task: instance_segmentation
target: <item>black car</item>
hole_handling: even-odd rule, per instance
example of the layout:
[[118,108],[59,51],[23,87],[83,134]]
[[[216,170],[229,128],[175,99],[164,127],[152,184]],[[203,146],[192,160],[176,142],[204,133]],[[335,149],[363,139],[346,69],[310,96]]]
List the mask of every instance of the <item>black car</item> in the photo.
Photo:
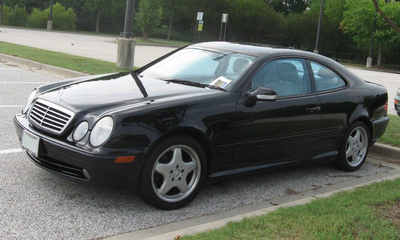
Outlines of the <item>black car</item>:
[[397,93],[397,94],[394,99],[394,107],[396,112],[399,117],[400,115],[400,88],[398,88]]
[[369,148],[384,132],[389,120],[387,116],[388,98],[386,89],[379,85],[363,81],[338,63],[323,56],[298,50],[260,47],[220,42],[210,42],[191,45],[177,50],[133,72],[83,77],[54,83],[38,87],[32,92],[24,109],[14,120],[18,136],[27,155],[33,162],[44,169],[74,178],[89,181],[109,180],[133,183],[140,197],[150,204],[162,209],[176,209],[184,206],[193,200],[206,181],[238,174],[305,163],[326,161],[346,171],[356,171],[365,161]]

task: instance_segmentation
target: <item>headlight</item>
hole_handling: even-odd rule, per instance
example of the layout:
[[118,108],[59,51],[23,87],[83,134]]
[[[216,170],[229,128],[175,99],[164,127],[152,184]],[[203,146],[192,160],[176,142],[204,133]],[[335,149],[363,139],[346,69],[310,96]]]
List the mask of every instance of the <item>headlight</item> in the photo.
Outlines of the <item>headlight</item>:
[[33,90],[28,99],[24,107],[23,112],[25,114],[27,112],[31,105],[37,93],[37,92],[36,88],[35,90]]
[[397,91],[397,95],[400,95],[400,87]]
[[110,117],[104,117],[95,124],[90,135],[90,143],[95,147],[99,146],[105,142],[108,139],[112,132],[113,128],[113,119]]
[[87,122],[85,121],[79,124],[74,131],[73,136],[73,140],[77,142],[83,139],[88,131],[88,126],[89,126]]

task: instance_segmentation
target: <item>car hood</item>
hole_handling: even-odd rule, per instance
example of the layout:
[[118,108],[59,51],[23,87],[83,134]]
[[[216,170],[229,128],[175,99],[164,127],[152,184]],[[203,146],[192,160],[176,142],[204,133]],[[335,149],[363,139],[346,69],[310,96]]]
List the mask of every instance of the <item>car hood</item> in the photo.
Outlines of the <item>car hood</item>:
[[167,82],[160,80],[151,78],[141,77],[140,81],[148,95],[146,98],[131,74],[127,73],[121,73],[97,77],[90,76],[85,79],[80,78],[75,81],[68,81],[59,85],[55,84],[41,94],[39,98],[49,101],[75,112],[105,111],[116,107],[149,102],[157,102],[179,100],[187,98],[192,98],[199,95],[217,94],[222,92],[216,90]]

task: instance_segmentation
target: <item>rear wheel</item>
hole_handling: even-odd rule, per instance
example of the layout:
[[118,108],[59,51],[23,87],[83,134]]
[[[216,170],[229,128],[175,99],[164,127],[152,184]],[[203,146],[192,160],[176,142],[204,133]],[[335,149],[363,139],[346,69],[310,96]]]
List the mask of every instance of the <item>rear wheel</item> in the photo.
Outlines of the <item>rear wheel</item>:
[[206,175],[206,157],[204,151],[199,143],[188,136],[181,135],[167,139],[156,146],[145,161],[137,191],[139,195],[146,202],[158,208],[168,210],[180,208],[186,205],[192,201],[198,193],[205,181]]
[[364,123],[360,122],[356,122],[349,128],[345,135],[339,150],[339,155],[337,159],[332,164],[337,167],[346,171],[354,171],[360,168],[366,160],[370,144],[370,136],[368,127]]

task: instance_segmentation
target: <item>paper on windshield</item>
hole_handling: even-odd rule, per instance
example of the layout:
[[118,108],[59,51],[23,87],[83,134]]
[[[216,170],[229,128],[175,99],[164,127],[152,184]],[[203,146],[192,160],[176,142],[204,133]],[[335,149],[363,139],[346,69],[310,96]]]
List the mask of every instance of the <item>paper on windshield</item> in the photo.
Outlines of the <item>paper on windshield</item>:
[[232,82],[232,81],[222,76],[220,76],[220,77],[216,79],[212,82],[210,84],[211,86],[220,87],[218,88],[223,88]]

